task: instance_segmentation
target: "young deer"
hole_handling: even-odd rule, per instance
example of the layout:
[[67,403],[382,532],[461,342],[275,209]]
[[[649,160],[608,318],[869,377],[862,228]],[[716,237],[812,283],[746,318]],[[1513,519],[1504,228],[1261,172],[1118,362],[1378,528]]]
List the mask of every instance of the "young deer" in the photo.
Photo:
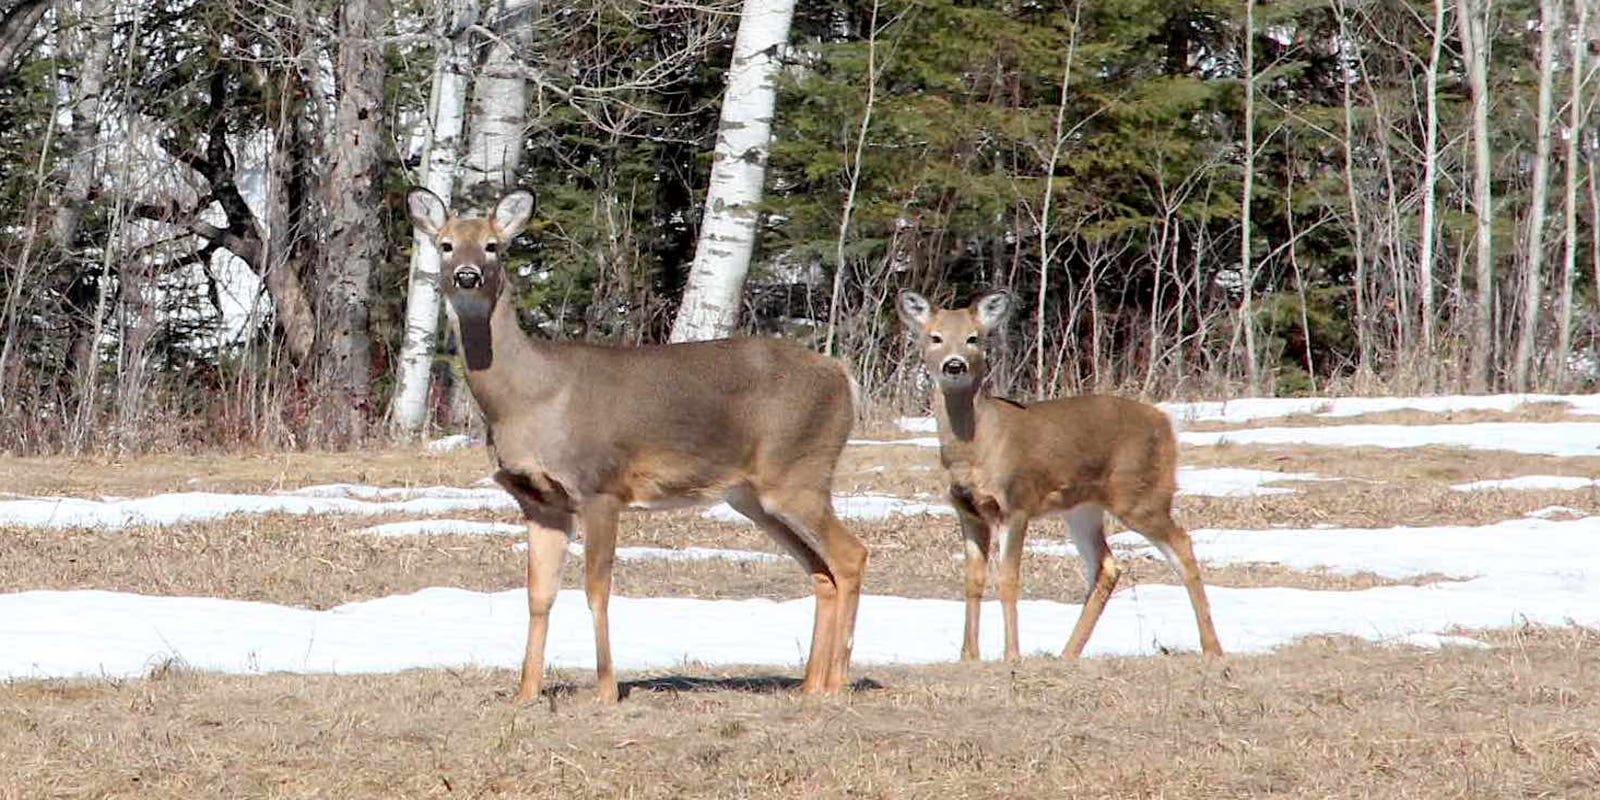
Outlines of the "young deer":
[[1009,313],[1009,296],[1000,291],[981,296],[967,309],[934,309],[923,296],[907,291],[897,297],[903,323],[915,331],[926,367],[938,387],[934,404],[951,501],[960,519],[966,554],[966,614],[961,658],[977,660],[979,615],[993,532],[1003,528],[998,586],[1005,624],[1005,658],[1019,659],[1017,612],[1023,539],[1031,519],[1064,512],[1073,543],[1083,559],[1088,592],[1081,614],[1062,652],[1063,659],[1080,656],[1121,573],[1104,538],[1104,512],[1108,510],[1129,527],[1143,534],[1166,558],[1182,578],[1196,614],[1202,649],[1208,655],[1222,654],[1188,533],[1170,516],[1176,485],[1177,442],[1165,414],[1148,404],[1111,396],[1068,397],[1026,405],[989,395],[983,386],[986,370],[983,340]]
[[419,188],[408,196],[410,219],[438,245],[444,259],[441,275],[463,351],[468,385],[486,420],[496,481],[517,500],[527,521],[529,625],[518,700],[535,699],[541,688],[549,613],[559,588],[561,566],[575,522],[584,535],[585,588],[595,627],[598,697],[614,703],[619,691],[610,656],[607,612],[619,511],[626,509],[659,509],[722,499],[765,530],[811,574],[817,614],[802,690],[831,693],[845,686],[866,550],[832,513],[830,482],[853,423],[852,383],[843,364],[787,342],[768,339],[731,340],[635,348],[610,347],[532,340],[519,329],[510,277],[499,259],[532,213],[532,195],[518,191],[501,199],[490,218],[451,217],[438,196]]

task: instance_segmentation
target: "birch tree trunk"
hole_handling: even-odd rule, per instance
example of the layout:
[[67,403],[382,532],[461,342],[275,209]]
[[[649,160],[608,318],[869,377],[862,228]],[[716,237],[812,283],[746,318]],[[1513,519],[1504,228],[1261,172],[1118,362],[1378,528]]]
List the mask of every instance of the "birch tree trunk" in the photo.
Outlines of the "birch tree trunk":
[[0,18],[0,79],[4,79],[11,72],[16,61],[34,39],[34,32],[43,17],[53,4],[51,0],[22,0],[9,7]]
[[[414,232],[409,276],[405,331],[399,358],[398,382],[391,412],[391,422],[397,434],[413,436],[425,426],[433,360],[438,336],[440,255],[431,238]],[[441,38],[438,42],[430,104],[430,123],[424,148],[423,185],[450,205],[461,151],[470,69],[470,28],[458,22],[476,15],[476,2],[457,3],[458,11],[442,21]]]
[[[1445,31],[1445,0],[1433,0],[1432,42],[1429,59],[1424,73],[1425,87],[1425,137],[1423,187],[1423,204],[1419,228],[1419,245],[1417,269],[1417,288],[1421,317],[1419,330],[1422,353],[1431,357],[1433,350],[1434,301],[1433,271],[1434,267],[1436,188],[1439,129],[1438,108],[1438,74]],[[1431,372],[1425,380],[1432,384]],[[1432,363],[1426,357],[1419,363]]]
[[1254,50],[1253,38],[1254,24],[1254,0],[1245,0],[1245,7],[1243,75],[1244,95],[1243,122],[1244,151],[1241,201],[1240,265],[1242,286],[1239,322],[1243,330],[1248,388],[1252,396],[1260,392],[1252,301],[1254,274],[1251,246],[1252,223],[1251,206],[1253,195],[1255,151],[1254,128],[1254,76],[1253,72]]
[[371,270],[384,253],[383,164],[382,116],[384,109],[385,66],[379,37],[388,19],[388,0],[350,0],[341,7],[336,72],[339,92],[336,115],[336,137],[328,184],[329,235],[322,268],[318,315],[319,377],[323,410],[322,432],[328,441],[351,445],[363,442],[370,409],[370,373],[369,302]]
[[466,152],[460,177],[464,195],[486,209],[516,185],[527,125],[527,87],[522,62],[530,41],[538,0],[500,0],[495,5],[489,28],[494,35],[474,86]]
[[98,160],[100,153],[98,134],[101,118],[100,106],[111,50],[115,7],[112,0],[85,0],[81,7],[82,16],[71,49],[80,61],[72,110],[72,125],[63,142],[63,150],[72,154],[64,190],[52,224],[51,237],[56,248],[64,254],[73,248],[89,193],[99,177]]
[[1571,350],[1574,281],[1576,276],[1578,244],[1578,194],[1580,163],[1580,143],[1586,134],[1583,89],[1587,75],[1587,32],[1590,9],[1588,0],[1577,0],[1574,34],[1569,37],[1571,62],[1569,76],[1568,119],[1564,158],[1565,179],[1563,204],[1564,216],[1564,242],[1562,280],[1559,295],[1558,337],[1555,362],[1560,384],[1564,386],[1568,381],[1568,361]]
[[1544,256],[1544,229],[1546,221],[1551,139],[1555,33],[1562,14],[1560,0],[1540,0],[1540,35],[1539,80],[1535,147],[1524,271],[1521,323],[1518,332],[1513,375],[1515,392],[1526,392],[1529,388],[1539,324]]
[[675,342],[723,338],[731,333],[736,322],[743,288],[757,236],[758,208],[762,198],[780,57],[788,38],[796,0],[745,0],[728,74],[702,225],[693,262],[670,339]]
[[1494,257],[1492,243],[1492,165],[1488,123],[1488,47],[1485,0],[1460,0],[1458,10],[1459,33],[1472,102],[1473,176],[1473,204],[1475,208],[1475,275],[1477,307],[1473,328],[1469,384],[1473,392],[1486,392],[1493,386],[1492,375],[1496,360],[1494,344]]

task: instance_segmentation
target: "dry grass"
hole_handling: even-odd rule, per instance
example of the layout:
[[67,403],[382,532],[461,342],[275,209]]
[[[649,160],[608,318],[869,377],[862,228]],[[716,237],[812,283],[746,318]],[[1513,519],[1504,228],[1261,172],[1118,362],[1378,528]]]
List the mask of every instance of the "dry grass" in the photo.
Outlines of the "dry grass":
[[1593,636],[1512,637],[1519,644],[1495,650],[1391,650],[1337,639],[1310,641],[1268,657],[1103,659],[857,669],[866,687],[839,699],[805,699],[785,690],[791,679],[688,668],[675,675],[635,675],[622,706],[603,709],[589,700],[585,674],[575,695],[559,693],[534,706],[515,708],[506,697],[515,677],[508,671],[434,670],[379,676],[214,676],[167,668],[139,681],[58,681],[0,685],[0,797],[532,797],[1199,798],[1265,796],[1336,798],[1580,797],[1600,793],[1600,744],[1591,676],[1600,670],[1600,649]]

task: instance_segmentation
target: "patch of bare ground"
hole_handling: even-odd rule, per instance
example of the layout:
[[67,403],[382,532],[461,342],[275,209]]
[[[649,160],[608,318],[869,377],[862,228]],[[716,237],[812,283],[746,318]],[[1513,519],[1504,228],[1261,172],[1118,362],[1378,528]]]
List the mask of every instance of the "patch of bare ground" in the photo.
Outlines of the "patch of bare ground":
[[1538,402],[1523,404],[1510,411],[1494,410],[1468,410],[1433,412],[1415,409],[1402,409],[1345,416],[1325,416],[1319,413],[1297,414],[1235,422],[1200,420],[1181,423],[1182,430],[1217,431],[1272,427],[1315,427],[1378,424],[1399,425],[1466,424],[1488,422],[1594,422],[1597,418],[1591,415],[1573,414],[1571,405],[1561,402]]
[[[525,555],[515,550],[516,535],[433,535],[382,537],[355,533],[372,518],[269,516],[235,518],[172,528],[134,528],[112,531],[0,528],[0,591],[95,589],[175,596],[210,596],[320,608],[442,585],[487,592],[520,589],[525,581]],[[852,525],[871,553],[864,587],[868,593],[956,599],[963,595],[958,527],[950,518],[912,516]],[[676,596],[712,599],[760,597],[782,599],[809,596],[810,581],[795,564],[786,557],[774,561],[682,560],[635,560],[618,564],[613,592],[624,597]],[[755,526],[716,522],[681,512],[624,516],[620,546],[709,547],[779,553]],[[1276,586],[1345,590],[1431,581],[1442,576],[1405,581],[1256,564],[1206,567],[1206,582],[1221,586]],[[1025,553],[1023,593],[1026,598],[1077,602],[1086,591],[1077,557]],[[1142,555],[1124,556],[1124,592],[1143,583],[1178,583],[1165,561]],[[581,558],[567,558],[564,587],[581,588]],[[1032,541],[1061,538],[1059,523],[1038,522]]]
[[23,495],[97,496],[102,495],[131,496],[188,491],[261,492],[328,483],[362,483],[393,486],[469,485],[493,472],[484,448],[480,446],[441,452],[417,448],[376,449],[354,452],[329,451],[179,454],[150,454],[115,458],[97,457],[26,457],[0,456],[0,493]]
[[1532,640],[1514,650],[1384,648],[1343,639],[1315,639],[1268,656],[1234,656],[1216,663],[1189,656],[1061,662],[1050,658],[913,668],[857,667],[860,689],[836,699],[794,695],[790,673],[682,671],[628,676],[627,697],[614,709],[593,703],[589,675],[574,671],[575,693],[558,691],[531,707],[511,705],[511,671],[433,670],[369,676],[216,676],[167,667],[142,680],[27,682],[0,686],[0,796],[527,797],[1205,798],[1259,796],[1334,798],[1580,797],[1600,793],[1600,734],[1595,728],[1600,645]]

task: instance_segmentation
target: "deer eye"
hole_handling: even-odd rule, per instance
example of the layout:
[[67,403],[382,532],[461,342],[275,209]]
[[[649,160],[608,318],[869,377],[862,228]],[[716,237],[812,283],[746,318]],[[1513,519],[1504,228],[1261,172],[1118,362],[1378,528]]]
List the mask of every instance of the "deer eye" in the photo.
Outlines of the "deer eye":
[[488,253],[492,254],[497,252],[499,246],[498,242],[492,241],[484,243],[484,250]]
[[931,343],[936,344],[943,344],[943,339],[942,335],[936,333],[934,334],[930,334],[929,339]]
[[979,342],[979,338],[976,334],[972,334],[967,337],[966,342],[969,345],[976,346]]
[[438,243],[438,249],[443,253],[447,254],[453,252],[453,243],[446,241]]

